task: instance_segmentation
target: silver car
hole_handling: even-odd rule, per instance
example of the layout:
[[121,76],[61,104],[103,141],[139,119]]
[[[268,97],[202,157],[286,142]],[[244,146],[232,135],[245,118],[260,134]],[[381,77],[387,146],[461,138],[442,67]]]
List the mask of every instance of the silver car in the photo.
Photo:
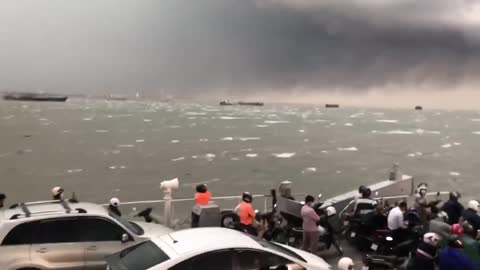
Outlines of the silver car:
[[105,257],[131,246],[148,240],[152,237],[162,235],[172,231],[161,225],[130,221],[110,213],[100,205],[89,203],[68,203],[64,201],[48,201],[44,202],[23,203],[0,212],[0,269],[5,270],[78,270],[82,269],[95,270],[106,269]]

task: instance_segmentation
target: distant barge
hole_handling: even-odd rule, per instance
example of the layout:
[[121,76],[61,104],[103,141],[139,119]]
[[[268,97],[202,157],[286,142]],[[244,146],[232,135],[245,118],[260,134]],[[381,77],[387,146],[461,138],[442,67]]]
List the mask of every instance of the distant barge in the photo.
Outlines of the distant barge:
[[325,104],[325,108],[339,108],[340,107],[339,104]]
[[243,102],[241,101],[237,103],[232,103],[228,101],[222,101],[218,104],[221,106],[230,106],[235,105],[252,106],[264,106],[264,103],[262,102]]
[[8,93],[3,96],[4,100],[28,101],[57,102],[65,102],[68,98],[68,96],[57,95],[42,93]]
[[419,105],[415,106],[415,110],[423,110],[423,107],[421,106],[417,106]]

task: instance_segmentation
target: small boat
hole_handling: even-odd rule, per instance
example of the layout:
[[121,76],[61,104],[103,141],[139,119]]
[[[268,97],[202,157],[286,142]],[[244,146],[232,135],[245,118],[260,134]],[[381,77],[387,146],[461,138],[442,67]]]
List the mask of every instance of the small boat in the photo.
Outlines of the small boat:
[[339,104],[325,104],[325,108],[339,108],[340,107]]
[[128,97],[123,95],[118,95],[110,94],[106,96],[107,101],[108,100],[111,100],[124,101],[128,99]]
[[244,102],[240,101],[239,103],[238,101],[238,105],[254,106],[264,106],[264,103],[262,102]]
[[218,104],[221,106],[229,106],[234,104],[228,101],[222,101]]
[[415,106],[415,110],[423,110],[423,107],[421,106],[417,106],[419,105]]
[[4,100],[28,101],[57,102],[65,102],[68,98],[68,96],[58,95],[43,93],[8,93],[3,96]]

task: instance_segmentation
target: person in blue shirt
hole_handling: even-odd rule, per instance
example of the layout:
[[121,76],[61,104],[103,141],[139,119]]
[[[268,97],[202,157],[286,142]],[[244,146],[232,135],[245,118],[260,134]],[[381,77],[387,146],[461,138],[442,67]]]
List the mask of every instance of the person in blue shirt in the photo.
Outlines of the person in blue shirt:
[[444,248],[440,253],[439,260],[439,269],[442,270],[479,270],[480,268],[477,267],[472,260],[467,257],[463,252],[464,245],[462,241],[457,238],[453,238],[448,243],[448,247]]

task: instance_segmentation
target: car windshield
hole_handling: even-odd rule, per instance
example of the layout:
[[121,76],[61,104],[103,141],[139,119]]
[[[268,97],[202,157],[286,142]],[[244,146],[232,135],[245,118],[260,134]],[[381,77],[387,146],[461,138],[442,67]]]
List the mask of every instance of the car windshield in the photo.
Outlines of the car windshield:
[[125,269],[132,270],[144,270],[150,268],[170,259],[158,246],[151,241],[147,241],[128,248],[107,258],[107,261],[110,269],[115,270],[121,270]]
[[296,253],[291,250],[280,245],[276,243],[267,241],[268,240],[258,238],[250,235],[247,235],[250,237],[263,247],[266,248],[279,252],[302,261],[306,263],[306,260]]
[[109,215],[124,226],[129,230],[135,234],[138,235],[142,235],[144,234],[144,230],[137,224],[126,219],[113,213],[109,213]]

